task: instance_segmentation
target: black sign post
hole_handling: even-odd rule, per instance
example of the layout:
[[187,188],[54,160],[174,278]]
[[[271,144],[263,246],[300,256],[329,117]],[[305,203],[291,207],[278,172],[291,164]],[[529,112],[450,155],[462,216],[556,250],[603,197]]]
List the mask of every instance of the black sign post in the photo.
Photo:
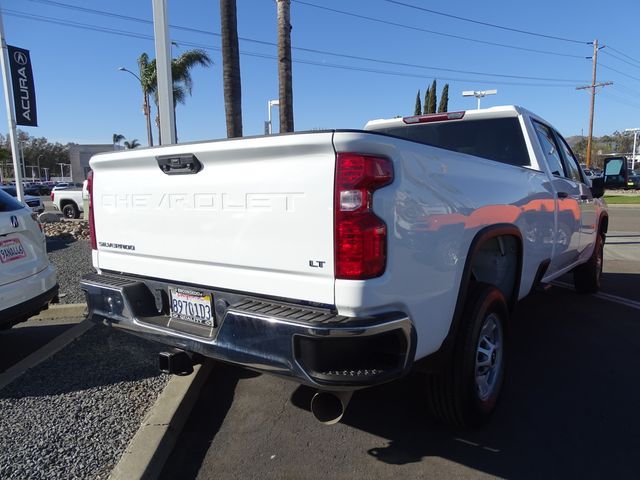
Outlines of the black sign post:
[[35,89],[30,57],[28,50],[23,49],[8,45],[7,44],[15,107],[16,113],[16,124],[26,126],[37,126],[37,118]]

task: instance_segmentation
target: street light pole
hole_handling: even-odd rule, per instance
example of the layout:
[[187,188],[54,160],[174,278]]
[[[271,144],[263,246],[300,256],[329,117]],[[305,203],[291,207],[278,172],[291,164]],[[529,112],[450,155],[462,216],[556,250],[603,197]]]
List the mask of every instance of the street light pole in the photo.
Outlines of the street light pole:
[[633,132],[634,134],[633,152],[632,155],[632,170],[635,170],[636,158],[636,149],[638,132],[640,132],[640,128],[628,128],[630,129],[625,129],[625,132]]
[[481,102],[481,98],[486,96],[487,95],[492,95],[497,94],[497,90],[493,89],[492,90],[478,91],[463,91],[462,94],[465,97],[473,96],[476,97],[477,101],[477,109],[480,109]]
[[272,115],[271,110],[273,106],[279,106],[279,100],[269,100],[268,103],[268,134],[272,134]]
[[148,146],[153,146],[153,141],[151,124],[150,111],[149,98],[149,94],[142,81],[140,77],[133,72],[124,67],[119,67],[118,70],[130,73],[132,75],[137,79],[140,84],[143,91],[143,112],[146,118],[146,122],[148,142]]
[[37,159],[38,173],[38,177],[40,182],[42,179],[40,163],[42,157],[44,157],[44,155],[40,154]]

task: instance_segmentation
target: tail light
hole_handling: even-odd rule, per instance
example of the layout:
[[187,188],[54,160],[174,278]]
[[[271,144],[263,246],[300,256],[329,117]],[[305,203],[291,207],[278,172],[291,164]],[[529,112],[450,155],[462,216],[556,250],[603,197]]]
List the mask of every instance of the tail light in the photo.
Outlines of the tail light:
[[93,250],[97,250],[97,245],[96,236],[94,215],[93,202],[93,183],[94,175],[93,170],[90,170],[87,177],[87,183],[86,188],[88,193],[89,199],[88,201],[89,219],[90,237],[91,247]]
[[338,153],[336,159],[336,169],[334,211],[334,232],[335,274],[338,279],[365,279],[377,277],[383,274],[386,267],[387,233],[386,224],[372,212],[372,201],[374,191],[393,182],[393,169],[391,161],[386,158],[350,153]]
[[50,198],[53,203],[54,200],[55,194],[54,196],[55,191],[54,193],[53,189],[50,194]]

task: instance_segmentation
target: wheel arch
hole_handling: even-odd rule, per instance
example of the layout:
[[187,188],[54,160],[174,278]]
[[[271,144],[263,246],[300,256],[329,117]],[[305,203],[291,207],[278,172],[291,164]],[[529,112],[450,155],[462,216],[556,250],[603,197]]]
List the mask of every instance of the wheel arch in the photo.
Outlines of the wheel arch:
[[455,307],[449,330],[439,350],[421,360],[418,368],[430,371],[441,368],[450,358],[460,326],[465,306],[465,300],[468,295],[470,287],[473,281],[487,282],[487,278],[474,278],[474,266],[476,261],[482,254],[484,247],[500,238],[512,238],[516,249],[514,253],[516,262],[513,281],[510,292],[504,292],[501,287],[492,283],[501,290],[508,304],[509,312],[513,310],[518,300],[521,280],[523,259],[523,243],[521,231],[516,225],[504,223],[506,224],[497,224],[485,227],[478,231],[471,242],[465,261],[458,289]]

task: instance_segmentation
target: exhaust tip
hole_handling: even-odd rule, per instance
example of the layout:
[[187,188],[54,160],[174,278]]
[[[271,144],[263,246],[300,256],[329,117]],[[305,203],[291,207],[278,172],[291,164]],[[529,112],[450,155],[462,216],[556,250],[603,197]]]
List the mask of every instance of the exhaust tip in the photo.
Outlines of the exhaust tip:
[[342,419],[353,392],[334,392],[320,391],[315,394],[311,401],[311,412],[317,420],[326,425],[333,425],[337,423]]

